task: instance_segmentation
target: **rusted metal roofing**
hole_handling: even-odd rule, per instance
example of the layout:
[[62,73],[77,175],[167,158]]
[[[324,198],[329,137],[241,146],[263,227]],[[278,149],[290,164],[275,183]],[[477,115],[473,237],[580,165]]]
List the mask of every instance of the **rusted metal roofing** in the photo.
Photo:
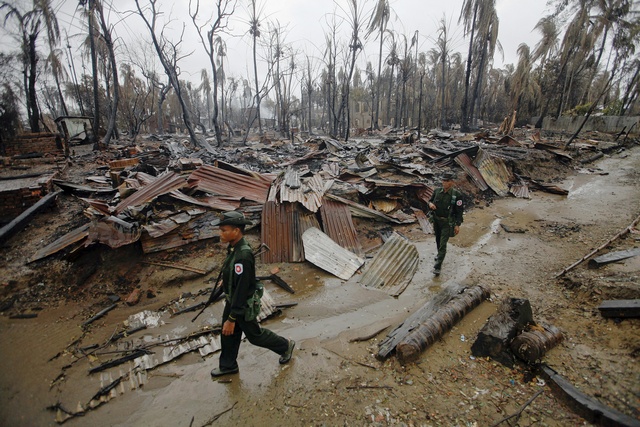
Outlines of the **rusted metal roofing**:
[[120,202],[114,210],[115,215],[124,211],[128,206],[138,206],[148,202],[160,195],[165,194],[183,187],[186,183],[185,178],[172,172],[167,172],[161,175],[160,175],[150,183],[144,186],[134,193]]
[[465,153],[455,156],[455,162],[469,175],[476,185],[481,191],[486,191],[489,187],[479,170],[474,166],[472,161],[470,157]]
[[473,163],[478,169],[487,184],[501,197],[508,195],[509,189],[509,183],[513,181],[514,177],[510,169],[506,165],[502,159],[490,155],[480,148],[476,157]]
[[299,202],[311,212],[317,212],[322,203],[322,198],[327,189],[331,187],[332,181],[325,182],[319,174],[315,174],[309,178],[301,178],[298,171],[290,166],[285,173],[277,178],[272,185],[267,200],[271,201],[290,202]]
[[417,269],[419,261],[419,255],[416,246],[403,237],[396,233],[392,234],[372,260],[367,263],[368,268],[361,277],[359,281],[362,285],[383,290],[393,296],[398,296],[403,292],[411,281]]
[[259,178],[229,171],[224,169],[207,165],[204,165],[192,173],[188,179],[189,184],[200,190],[219,196],[229,196],[240,197],[261,203],[266,202],[270,185],[270,181],[265,178]]
[[415,208],[411,207],[422,229],[425,234],[433,234],[434,232],[432,224],[429,221],[426,215],[422,210]]
[[56,253],[75,243],[82,242],[88,237],[90,224],[86,224],[77,228],[54,241],[36,252],[29,260],[29,262],[33,262],[39,260]]
[[179,200],[199,206],[207,207],[223,211],[235,210],[239,208],[241,204],[240,199],[235,199],[231,197],[223,197],[213,196],[197,199],[187,195],[180,191],[176,190],[169,193],[170,196]]
[[412,185],[415,189],[415,193],[417,197],[421,200],[426,203],[429,201],[435,189],[431,187],[423,184],[414,184]]
[[140,238],[141,230],[136,226],[112,216],[106,217],[99,221],[93,222],[89,230],[86,246],[98,242],[106,245],[114,249],[123,246],[136,242]]
[[522,183],[520,184],[514,184],[510,186],[510,193],[514,195],[515,197],[520,198],[530,198],[528,186],[527,184]]
[[323,231],[334,241],[344,248],[354,253],[360,257],[364,257],[365,254],[362,246],[358,238],[357,232],[353,223],[349,207],[343,203],[328,199],[324,199],[320,211]]
[[301,262],[305,260],[304,249],[302,241],[302,234],[309,228],[313,227],[320,228],[314,213],[305,212],[301,205],[297,203],[277,203],[273,201],[269,201],[264,204],[262,211],[261,241],[271,249],[261,255],[263,263],[286,262]]
[[302,237],[306,260],[328,272],[344,280],[348,280],[364,263],[364,259],[360,258],[355,254],[343,248],[335,242],[327,235],[317,228],[313,227],[305,231]]
[[219,216],[214,212],[207,212],[178,227],[174,230],[157,238],[152,237],[146,233],[143,233],[140,239],[144,253],[151,253],[182,246],[194,242],[207,239],[219,238],[219,230],[216,224],[219,222]]
[[327,193],[325,196],[327,198],[338,201],[345,204],[349,206],[351,212],[354,216],[367,218],[372,219],[379,221],[391,222],[397,224],[409,223],[413,220],[405,221],[401,221],[376,210],[369,208],[365,206],[339,196]]

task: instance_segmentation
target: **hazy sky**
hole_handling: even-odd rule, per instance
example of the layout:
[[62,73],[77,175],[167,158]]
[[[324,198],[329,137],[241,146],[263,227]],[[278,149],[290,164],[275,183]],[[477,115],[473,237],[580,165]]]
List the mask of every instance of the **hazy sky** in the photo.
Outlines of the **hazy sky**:
[[[261,28],[266,33],[266,21],[278,22],[281,28],[286,29],[285,43],[290,44],[304,58],[304,54],[320,58],[330,15],[334,12],[341,16],[346,16],[348,9],[346,0],[259,0],[259,10],[263,24]],[[391,0],[392,15],[389,28],[410,38],[418,30],[420,42],[419,51],[433,49],[439,23],[443,17],[449,23],[453,49],[466,56],[468,45],[458,21],[463,0]],[[504,49],[504,62],[497,52],[493,65],[500,68],[506,63],[517,63],[517,47],[524,42],[533,48],[541,35],[532,31],[537,21],[549,12],[545,0],[497,0],[496,4],[499,21],[499,40]],[[184,78],[190,75],[192,81],[199,81],[201,69],[210,67],[188,14],[189,0],[157,0],[164,17],[172,16],[171,28],[174,39],[185,22],[185,40],[182,50],[194,53],[180,63]],[[236,12],[230,24],[230,30],[234,37],[226,36],[228,51],[228,73],[237,76],[251,68],[251,50],[247,19],[249,0],[239,0]],[[103,0],[105,5],[112,5],[114,11],[108,18],[115,27],[119,41],[118,54],[121,58],[125,56],[125,51],[141,41],[150,40],[140,16],[129,13],[135,9],[134,0]],[[82,37],[81,32],[82,16],[74,9],[78,2],[74,0],[51,0],[57,12],[61,29],[68,32],[72,45],[77,45]],[[366,42],[366,51],[361,53],[359,64],[363,69],[367,60],[377,65],[378,43],[372,38]],[[368,0],[363,6],[365,26],[376,0]],[[9,40],[4,34],[1,39],[3,52],[7,50]],[[349,35],[345,33],[339,41],[345,42]],[[202,0],[202,4],[211,4],[213,0]],[[30,0],[14,0],[19,4]],[[346,32],[347,26],[342,24]],[[146,0],[140,0],[143,5]]]

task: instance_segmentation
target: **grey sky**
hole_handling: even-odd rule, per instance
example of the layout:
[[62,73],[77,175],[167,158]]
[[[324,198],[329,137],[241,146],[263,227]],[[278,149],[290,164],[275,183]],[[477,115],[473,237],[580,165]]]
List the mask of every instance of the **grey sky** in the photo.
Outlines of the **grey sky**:
[[[329,16],[336,10],[344,17],[348,9],[346,0],[263,0],[259,2],[263,22],[262,31],[267,31],[266,21],[277,22],[287,30],[285,41],[303,58],[305,54],[320,58]],[[393,14],[388,27],[410,39],[417,29],[420,37],[419,51],[426,51],[433,48],[439,22],[443,17],[449,22],[454,50],[466,55],[468,46],[458,21],[463,0],[390,0]],[[504,49],[504,62],[497,52],[493,65],[500,68],[506,63],[517,63],[517,47],[524,42],[533,48],[540,36],[533,28],[540,18],[548,12],[545,0],[497,0],[496,4],[500,25],[499,40]],[[157,0],[166,19],[170,14],[173,19],[170,25],[176,38],[183,22],[186,26],[183,51],[195,53],[182,61],[183,77],[199,82],[201,69],[210,68],[188,14],[189,0]],[[230,29],[234,37],[226,37],[228,50],[228,75],[236,76],[243,75],[251,68],[251,53],[250,40],[247,34],[248,0],[239,0],[236,12],[230,23]],[[104,0],[106,5],[113,5],[114,10],[109,17],[122,44],[118,48],[118,54],[124,58],[125,52],[141,40],[149,41],[149,37],[139,16],[128,13],[136,8],[133,0]],[[73,46],[81,41],[81,13],[74,11],[78,1],[53,0],[61,28],[69,34]],[[377,64],[377,42],[372,37],[366,43],[366,51],[360,56],[359,67],[364,68],[367,60]],[[368,0],[363,6],[365,26],[376,0]],[[5,33],[2,37],[3,51],[8,50],[8,39]],[[345,32],[339,41],[344,42],[348,39],[347,27],[343,25]],[[211,4],[212,0],[202,0],[202,4]]]

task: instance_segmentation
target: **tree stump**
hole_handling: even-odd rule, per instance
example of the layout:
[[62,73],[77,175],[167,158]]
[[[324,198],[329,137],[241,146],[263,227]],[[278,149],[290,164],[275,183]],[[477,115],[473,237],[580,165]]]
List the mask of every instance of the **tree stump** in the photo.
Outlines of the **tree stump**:
[[501,304],[497,313],[490,317],[479,333],[477,338],[470,349],[474,357],[489,357],[508,367],[513,367],[514,363],[514,358],[509,346],[513,338],[529,324],[533,323],[532,309],[528,300],[515,298],[506,298]]

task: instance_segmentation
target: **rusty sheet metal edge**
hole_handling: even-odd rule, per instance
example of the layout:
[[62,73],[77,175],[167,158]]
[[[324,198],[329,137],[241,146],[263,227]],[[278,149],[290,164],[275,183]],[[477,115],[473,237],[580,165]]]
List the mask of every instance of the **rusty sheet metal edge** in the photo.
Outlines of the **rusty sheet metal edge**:
[[349,206],[351,213],[356,216],[373,219],[381,221],[391,222],[397,224],[403,224],[403,222],[370,208],[347,199],[331,194],[327,193],[325,197],[341,202]]
[[209,165],[205,165],[192,172],[188,179],[189,184],[195,183],[197,188],[203,191],[222,196],[241,196],[247,199],[261,203],[265,203],[271,182],[264,179],[260,179],[214,167]]
[[485,181],[499,196],[504,197],[509,193],[509,184],[513,179],[513,175],[507,167],[502,159],[492,156],[485,151],[480,149],[473,163],[478,169]]
[[394,232],[374,257],[368,264],[368,268],[361,277],[359,281],[362,285],[383,290],[393,296],[398,296],[404,291],[411,281],[417,269],[419,261],[419,255],[416,246],[401,236]]
[[322,204],[320,211],[323,227],[323,231],[334,241],[344,248],[354,253],[360,257],[364,257],[365,253],[357,235],[357,231],[353,223],[348,205],[329,199],[325,199]]
[[358,269],[364,264],[364,260],[353,253],[343,248],[332,240],[330,237],[317,228],[313,227],[305,231],[302,236],[304,247],[306,260],[328,272],[344,280],[349,280]]
[[38,251],[29,259],[29,263],[42,259],[55,253],[75,243],[83,240],[88,237],[90,224],[86,224],[79,227],[66,234]]
[[120,213],[129,206],[138,206],[152,200],[156,197],[163,194],[169,193],[182,187],[186,184],[185,178],[172,172],[167,172],[157,177],[150,183],[146,185],[119,203],[114,210],[115,215]]
[[474,166],[471,159],[467,154],[463,153],[455,157],[455,162],[469,175],[476,185],[481,191],[486,191],[489,187],[479,170]]
[[265,263],[282,262],[303,262],[305,259],[302,238],[302,233],[309,228],[314,227],[319,228],[319,224],[314,214],[308,214],[302,212],[301,205],[297,203],[287,203],[279,204],[273,201],[269,201],[264,204],[262,212],[261,239],[270,249],[262,254],[262,261]]

